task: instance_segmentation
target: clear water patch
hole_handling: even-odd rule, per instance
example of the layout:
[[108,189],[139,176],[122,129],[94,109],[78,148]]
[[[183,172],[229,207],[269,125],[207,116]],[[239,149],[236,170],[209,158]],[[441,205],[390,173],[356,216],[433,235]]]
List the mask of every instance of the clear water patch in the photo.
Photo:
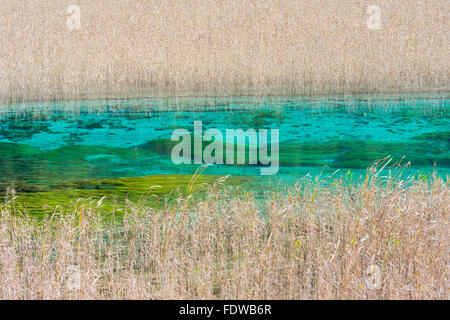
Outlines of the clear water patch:
[[[243,163],[222,161],[207,168],[203,175],[247,177],[246,184],[258,190],[284,184],[291,184],[306,175],[314,176],[319,174],[337,177],[352,175],[357,180],[374,161],[391,155],[395,163],[401,159],[403,164],[409,164],[406,174],[427,174],[434,170],[445,179],[450,169],[450,105],[448,99],[398,100],[304,100],[293,97],[272,99],[237,99],[225,103],[218,98],[214,100],[186,99],[186,105],[173,106],[170,102],[146,100],[98,102],[76,102],[77,108],[68,108],[65,102],[11,106],[3,106],[0,116],[0,184],[3,193],[8,186],[24,193],[37,192],[84,181],[96,181],[104,179],[119,179],[166,175],[172,177],[194,174],[200,164],[194,160],[176,165],[170,155],[177,142],[171,140],[172,133],[180,127],[194,133],[194,122],[201,121],[204,131],[214,128],[224,133],[228,130],[279,130],[279,168],[274,176],[261,177],[262,163],[251,163],[247,157]],[[246,141],[244,146],[248,153],[251,142]],[[203,152],[208,145],[206,141],[201,147]]]

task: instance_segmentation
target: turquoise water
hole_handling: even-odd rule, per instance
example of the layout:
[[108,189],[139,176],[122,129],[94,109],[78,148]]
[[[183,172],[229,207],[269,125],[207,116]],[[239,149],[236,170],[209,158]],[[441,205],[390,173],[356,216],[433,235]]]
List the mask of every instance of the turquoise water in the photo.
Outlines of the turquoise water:
[[208,175],[228,175],[253,177],[267,185],[280,182],[291,183],[306,175],[328,175],[334,172],[336,176],[352,173],[356,177],[364,174],[373,161],[392,155],[394,162],[403,158],[402,164],[411,163],[406,173],[429,172],[435,167],[443,178],[450,172],[450,104],[448,99],[413,99],[391,100],[387,99],[369,100],[360,99],[346,100],[303,100],[299,98],[274,98],[270,99],[238,98],[231,100],[198,98],[175,102],[168,100],[126,100],[66,103],[62,102],[25,104],[3,106],[0,116],[0,186],[4,191],[9,185],[23,192],[39,190],[39,186],[54,186],[59,184],[79,181],[157,175],[193,174],[199,165],[176,165],[171,162],[170,153],[174,144],[170,140],[172,132],[179,127],[192,132],[194,120],[202,121],[204,131],[210,128],[217,128],[223,132],[227,129],[278,129],[280,134],[280,168],[277,175],[261,178],[259,165],[212,165],[203,172]]

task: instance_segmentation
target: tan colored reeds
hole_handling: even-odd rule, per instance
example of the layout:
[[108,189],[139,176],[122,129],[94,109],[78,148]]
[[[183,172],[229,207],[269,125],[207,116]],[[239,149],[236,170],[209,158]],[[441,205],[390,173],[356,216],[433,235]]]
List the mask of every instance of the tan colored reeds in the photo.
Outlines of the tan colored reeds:
[[[280,93],[310,95],[319,94],[413,92],[448,91],[449,64],[448,25],[449,8],[447,0],[410,1],[396,0],[320,0],[223,0],[219,1],[195,0],[101,0],[2,0],[0,4],[0,97],[2,101],[93,98],[115,96],[146,96],[160,94],[276,94]],[[368,30],[366,23],[368,16],[366,10],[371,3],[381,7],[382,30]],[[70,31],[66,24],[68,6],[76,4],[81,8],[81,29]]]
[[[212,190],[203,201],[183,200],[162,210],[128,204],[125,215],[104,221],[99,211],[100,202],[79,201],[72,211],[55,210],[55,214],[42,220],[19,215],[12,200],[1,207],[0,230],[0,299],[278,299],[449,299],[449,220],[450,204],[449,185],[436,177],[428,177],[405,186],[405,180],[380,184],[372,178],[359,186],[348,186],[338,182],[328,187],[304,182],[284,193],[269,193],[262,205],[252,195],[224,193]],[[376,287],[367,281],[375,268],[382,270]]]

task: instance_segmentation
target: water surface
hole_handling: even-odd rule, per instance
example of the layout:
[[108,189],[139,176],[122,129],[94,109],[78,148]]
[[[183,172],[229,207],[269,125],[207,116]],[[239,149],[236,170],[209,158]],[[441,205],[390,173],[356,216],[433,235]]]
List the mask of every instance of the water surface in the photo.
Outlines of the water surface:
[[281,183],[291,183],[308,174],[312,176],[319,174],[328,175],[335,172],[335,176],[351,174],[356,177],[364,175],[367,167],[375,160],[391,155],[394,162],[403,158],[402,163],[410,163],[407,173],[429,173],[434,169],[445,178],[450,168],[450,105],[448,99],[412,99],[392,100],[386,99],[370,100],[303,100],[299,98],[283,98],[261,99],[238,98],[230,102],[211,98],[206,101],[199,99],[190,99],[187,104],[173,104],[169,101],[141,100],[42,103],[3,106],[0,118],[0,184],[2,191],[10,186],[21,192],[37,192],[76,182],[160,175],[192,175],[199,165],[176,165],[171,162],[170,153],[174,143],[169,140],[174,129],[183,128],[192,132],[194,120],[202,121],[204,131],[214,127],[225,133],[225,129],[280,129],[280,169],[277,175],[263,178],[259,177],[260,167],[256,165],[213,165],[206,169],[205,175],[228,175],[248,177],[247,181],[258,181],[258,185],[271,186]]

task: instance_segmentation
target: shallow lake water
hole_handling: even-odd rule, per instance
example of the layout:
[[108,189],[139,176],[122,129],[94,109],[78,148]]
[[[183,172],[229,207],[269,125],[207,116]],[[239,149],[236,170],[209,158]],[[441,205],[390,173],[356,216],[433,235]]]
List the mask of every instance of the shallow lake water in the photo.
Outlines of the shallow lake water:
[[283,98],[260,99],[240,98],[225,101],[218,98],[201,99],[197,98],[175,103],[169,100],[122,100],[87,102],[80,101],[72,102],[35,103],[3,106],[0,115],[0,186],[3,192],[8,187],[13,187],[19,192],[36,192],[75,182],[159,175],[167,175],[176,181],[176,175],[191,175],[199,168],[198,164],[173,164],[170,154],[175,143],[170,141],[174,129],[182,128],[193,133],[194,121],[202,121],[203,132],[211,128],[216,128],[225,134],[226,129],[279,129],[279,170],[276,175],[260,177],[260,165],[212,165],[204,171],[205,175],[229,175],[248,178],[245,183],[256,181],[258,186],[267,186],[292,183],[308,174],[314,176],[319,174],[340,176],[351,174],[356,177],[363,176],[373,161],[392,155],[394,162],[403,158],[402,164],[410,163],[407,174],[428,173],[435,169],[444,179],[450,170],[450,104],[448,99],[411,99],[391,100],[386,98],[373,100],[357,99],[347,100]]

